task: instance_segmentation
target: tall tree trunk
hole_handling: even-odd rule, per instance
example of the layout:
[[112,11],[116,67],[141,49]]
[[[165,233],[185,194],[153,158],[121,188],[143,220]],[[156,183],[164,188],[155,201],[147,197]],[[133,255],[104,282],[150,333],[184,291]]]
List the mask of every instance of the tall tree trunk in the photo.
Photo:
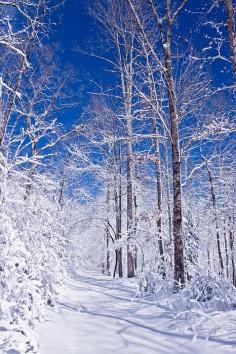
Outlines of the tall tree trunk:
[[154,159],[156,180],[157,202],[157,212],[156,221],[157,231],[158,245],[162,266],[161,264],[163,278],[165,278],[165,267],[164,250],[162,236],[162,197],[161,174],[161,164],[160,147],[158,135],[157,122],[157,111],[160,116],[163,114],[161,113],[158,95],[156,89],[156,84],[155,79],[153,75],[153,70],[150,63],[148,52],[145,45],[143,45],[143,50],[145,54],[145,57],[148,74],[148,83],[149,83],[148,87],[149,91],[150,107],[150,111],[152,115],[152,129],[154,137],[153,138],[154,151],[155,153]]
[[236,276],[235,259],[235,242],[233,232],[230,228],[229,230],[229,243],[231,255],[232,274],[232,281],[234,286],[236,287]]
[[[135,181],[136,181],[134,189],[134,235],[135,239],[137,237],[138,221],[138,196],[139,190],[138,185],[140,182],[140,178],[138,168],[138,162],[136,162],[135,167]],[[134,265],[136,271],[138,267],[138,250],[136,245],[135,244],[134,251]]]
[[170,183],[169,172],[169,156],[168,151],[167,136],[165,131],[164,130],[164,134],[165,146],[164,158],[166,173],[165,171],[166,189],[167,206],[168,214],[168,222],[169,240],[172,245],[173,232],[172,231],[172,220],[171,201]]
[[127,239],[128,243],[127,248],[127,274],[128,278],[130,278],[134,277],[135,273],[134,274],[135,269],[134,264],[134,259],[133,248],[130,242],[132,242],[133,236],[133,194],[132,171],[132,152],[131,131],[132,131],[131,124],[131,119],[132,118],[128,117],[127,122],[128,141],[127,142],[127,195]]
[[166,80],[168,93],[169,111],[171,127],[172,149],[172,162],[173,184],[173,230],[174,252],[174,272],[175,288],[183,287],[185,282],[184,255],[184,246],[182,232],[182,211],[181,188],[181,170],[180,157],[179,144],[178,121],[175,87],[172,70],[171,55],[171,26],[172,26],[170,10],[170,0],[166,0],[166,41],[163,45],[165,56]]
[[223,201],[223,212],[224,216],[223,225],[224,244],[225,252],[225,264],[226,272],[226,276],[229,280],[229,258],[228,241],[227,235],[226,222],[226,216],[225,205]]
[[233,68],[233,72],[236,79],[236,42],[235,23],[235,16],[233,2],[232,0],[224,0],[227,14],[227,18],[228,32],[229,41],[231,53],[232,62]]
[[[115,236],[116,240],[117,241],[121,239],[122,225],[122,194],[121,165],[121,145],[119,141],[118,151],[117,152],[115,148],[115,184],[114,182],[115,190],[115,194],[114,198],[115,200],[116,222],[116,232]],[[116,253],[116,262],[113,275],[114,278],[117,271],[118,269],[118,274],[120,278],[123,277],[122,255],[122,248],[120,247],[115,251]]]
[[161,261],[161,265],[162,271],[161,269],[162,277],[164,278],[166,277],[164,249],[162,235],[162,197],[161,176],[161,168],[160,153],[159,144],[157,136],[158,131],[157,130],[157,124],[156,117],[154,114],[152,122],[153,128],[153,133],[156,137],[155,136],[153,140],[155,151],[155,166],[156,178],[157,200],[157,218],[156,222],[157,228],[158,243]]
[[170,4],[170,0],[166,0],[166,9],[165,24],[161,21],[157,13],[157,10],[152,0],[146,1],[151,5],[154,16],[157,20],[157,24],[159,28],[165,60],[165,66],[163,68],[155,50],[148,38],[148,36],[138,13],[135,8],[134,2],[131,0],[127,0],[134,14],[138,26],[141,32],[143,38],[151,53],[156,61],[158,67],[161,70],[166,82],[168,96],[169,116],[170,116],[172,148],[172,162],[173,184],[173,230],[174,252],[174,270],[175,290],[177,290],[185,284],[184,253],[184,247],[182,231],[182,211],[181,188],[181,177],[180,154],[179,145],[178,122],[175,87],[172,70],[171,53],[171,37],[172,23]]
[[133,243],[134,232],[133,217],[133,156],[132,137],[133,133],[132,126],[132,77],[133,73],[132,62],[132,49],[130,55],[131,56],[129,64],[125,64],[125,71],[129,74],[125,76],[123,88],[123,93],[125,100],[125,108],[126,128],[127,138],[126,155],[127,183],[127,244],[127,277],[131,278],[135,276],[135,259]]
[[[118,207],[118,234],[119,238],[121,238],[122,232],[122,175],[121,156],[121,144],[119,141],[119,155],[118,153],[119,159],[119,188]],[[119,277],[123,277],[123,273],[122,256],[122,248],[120,247],[118,251],[118,269]]]
[[225,251],[226,263],[225,261],[226,271],[226,277],[229,278],[229,257],[228,250],[227,237],[226,230],[224,230],[224,239]]
[[135,270],[133,246],[133,234],[134,230],[133,223],[133,180],[132,171],[133,167],[132,144],[132,123],[131,110],[131,106],[130,102],[131,96],[127,98],[126,111],[126,118],[127,140],[127,148],[126,152],[127,166],[127,243],[128,241],[127,248],[127,275],[129,279],[135,276]]
[[[126,36],[123,36],[123,41],[122,46],[119,39],[119,35],[116,36],[115,44],[117,49],[121,84],[122,95],[124,108],[124,115],[126,122],[126,134],[127,138],[126,151],[126,168],[127,190],[127,277],[130,278],[134,277],[135,273],[134,264],[134,257],[132,248],[133,234],[134,229],[133,224],[133,190],[132,171],[133,167],[132,144],[132,112],[133,68],[133,34],[131,34],[132,39],[127,40]],[[126,54],[123,57],[123,52]]]
[[110,243],[110,238],[109,223],[110,205],[110,184],[108,180],[107,183],[107,199],[106,197],[107,211],[106,228],[106,274],[110,276],[110,251],[109,247]]
[[219,227],[217,217],[217,212],[216,197],[214,183],[212,175],[211,170],[206,160],[205,160],[208,173],[209,183],[210,183],[211,197],[214,214],[215,223],[216,227],[216,233],[217,247],[219,260],[220,266],[221,271],[219,272],[222,274],[224,270],[223,258],[221,249],[220,236]]

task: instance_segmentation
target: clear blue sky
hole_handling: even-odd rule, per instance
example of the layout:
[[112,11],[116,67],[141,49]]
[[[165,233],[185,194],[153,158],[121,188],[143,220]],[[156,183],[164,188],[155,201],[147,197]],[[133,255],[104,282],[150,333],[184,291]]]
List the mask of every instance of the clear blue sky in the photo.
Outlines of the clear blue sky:
[[62,8],[59,9],[59,18],[57,21],[56,27],[54,27],[54,32],[51,37],[51,40],[59,44],[64,53],[62,52],[61,56],[61,60],[64,65],[70,64],[74,65],[77,69],[81,69],[82,66],[84,69],[88,70],[92,69],[90,65],[94,65],[94,61],[87,57],[81,55],[74,50],[78,46],[86,48],[86,44],[89,39],[94,39],[96,36],[96,30],[93,21],[89,15],[88,17],[88,8],[86,0],[67,0]]
[[[58,14],[59,18],[56,19],[57,24],[54,28],[53,32],[50,36],[50,43],[56,43],[60,46],[59,57],[63,67],[70,65],[74,67],[81,85],[82,89],[82,100],[86,101],[88,96],[86,93],[89,89],[89,84],[86,75],[96,80],[98,76],[102,77],[105,82],[107,75],[104,71],[104,64],[103,62],[77,52],[75,48],[78,46],[89,52],[91,47],[87,44],[90,40],[96,50],[98,40],[98,26],[92,18],[88,14],[88,0],[67,0],[62,8],[59,9]],[[213,34],[209,26],[202,25],[206,19],[204,15],[206,12],[206,0],[190,0],[187,9],[198,12],[198,16],[187,12],[181,16],[180,20],[181,24],[178,29],[179,33],[178,42],[186,43],[187,47],[190,41],[200,54],[205,45],[206,47],[209,40],[205,37]],[[216,61],[213,66],[208,66],[213,73],[213,77],[218,87],[232,78],[231,69],[231,65],[222,61]],[[223,4],[221,9],[216,9],[211,15],[214,19],[219,16],[218,20],[225,20],[224,9]],[[225,48],[228,49],[228,44],[225,44]],[[202,11],[200,16],[198,11]],[[95,4],[97,0],[93,0]]]
[[[64,65],[73,65],[78,70],[84,69],[86,71],[96,71],[102,67],[102,62],[98,61],[75,52],[75,47],[78,45],[84,49],[86,49],[86,43],[91,40],[96,49],[98,30],[97,31],[98,26],[88,15],[88,0],[66,0],[64,7],[59,9],[59,19],[57,19],[57,24],[54,29],[54,33],[50,36],[50,41],[58,44],[65,51],[61,53],[60,59]],[[206,35],[213,35],[213,32],[211,31],[209,26],[202,26],[204,19],[204,14],[206,11],[206,1],[202,0],[190,0],[187,8],[197,12],[201,10],[202,15],[186,14],[184,18],[180,18],[181,22],[181,26],[179,27],[180,35],[180,42],[184,37],[187,42],[192,41],[197,50],[201,50],[207,42],[205,38]],[[222,20],[222,16],[224,16],[224,8],[221,3],[222,10],[217,9],[212,12],[212,18],[216,20]],[[220,76],[222,70],[225,63],[216,62],[215,72]],[[97,0],[93,0],[95,4]],[[200,21],[202,22],[200,26]]]
[[[58,119],[69,125],[79,119],[84,106],[90,96],[87,92],[91,88],[86,76],[92,78],[96,81],[99,77],[103,79],[103,84],[107,85],[107,73],[104,72],[105,64],[101,61],[93,59],[89,56],[83,55],[76,50],[77,46],[90,52],[90,46],[86,44],[90,41],[95,49],[98,48],[98,35],[99,33],[98,26],[95,22],[88,14],[88,0],[67,0],[62,8],[59,9],[59,20],[57,17],[57,24],[54,28],[53,32],[50,36],[50,43],[59,45],[59,59],[63,66],[73,65],[79,82],[78,89],[80,92],[80,106],[69,111]],[[209,39],[205,37],[215,35],[209,26],[202,25],[207,21],[205,0],[189,0],[189,8],[193,11],[198,12],[197,16],[187,12],[181,15],[180,22],[178,29],[178,44],[182,44],[187,47],[191,42],[199,55],[203,54],[202,49],[207,46]],[[231,64],[223,61],[217,61],[212,65],[208,61],[209,71],[213,73],[214,82],[217,86],[221,86],[232,79]],[[218,8],[211,15],[214,19],[226,21],[223,7],[219,10]],[[226,51],[230,48],[227,42],[225,44]],[[96,4],[96,0],[91,0]],[[226,54],[229,59],[229,53]],[[201,14],[198,13],[201,9]]]

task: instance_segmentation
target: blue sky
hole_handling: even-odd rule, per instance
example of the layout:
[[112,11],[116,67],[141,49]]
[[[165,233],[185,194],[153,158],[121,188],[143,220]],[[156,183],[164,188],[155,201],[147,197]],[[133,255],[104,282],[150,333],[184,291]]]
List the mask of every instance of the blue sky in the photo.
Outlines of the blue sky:
[[[57,44],[60,49],[58,54],[62,67],[71,66],[75,69],[76,74],[79,83],[75,83],[80,91],[81,104],[86,103],[89,96],[87,92],[91,89],[88,78],[92,78],[96,81],[102,79],[105,86],[108,78],[107,72],[104,71],[105,65],[102,61],[93,59],[89,56],[83,55],[75,50],[78,46],[84,50],[90,51],[90,41],[95,49],[98,49],[98,37],[99,33],[98,26],[92,18],[88,14],[88,0],[67,0],[62,8],[58,9],[58,17],[56,20],[57,23],[50,35],[49,44]],[[179,19],[181,23],[178,29],[178,43],[188,46],[191,41],[198,54],[203,54],[202,49],[207,46],[208,40],[206,36],[214,34],[209,26],[204,26],[203,23],[206,19],[205,16],[206,13],[205,0],[190,0],[188,8],[192,11],[196,11],[201,10],[202,14],[198,15],[183,13]],[[224,82],[231,81],[232,76],[231,71],[231,65],[222,61],[217,60],[213,65],[207,64],[212,72],[212,76],[217,86],[221,86]],[[215,9],[211,15],[215,20],[222,20],[222,15],[224,18],[224,12],[223,7],[220,9]],[[74,116],[80,113],[79,109]],[[225,44],[226,49],[228,49],[228,44]],[[93,0],[95,5],[97,0]]]
[[[62,51],[60,55],[60,59],[63,65],[70,65],[74,66],[76,70],[92,73],[102,69],[102,62],[95,60],[88,56],[82,55],[75,51],[75,47],[79,46],[89,51],[89,45],[87,45],[90,39],[95,49],[97,44],[98,26],[92,18],[88,14],[88,0],[67,0],[62,8],[59,9],[59,19],[57,18],[57,23],[50,37],[50,42],[58,44]],[[184,17],[180,18],[181,24],[179,28],[179,41],[186,42],[192,41],[194,46],[199,52],[206,46],[208,41],[205,37],[206,35],[214,35],[209,26],[202,26],[206,9],[204,0],[190,0],[188,8],[192,11],[202,10],[202,15],[197,15],[186,13]],[[217,61],[213,68],[213,72],[219,76],[226,73],[223,69],[225,63]],[[216,9],[212,13],[208,19],[212,18],[220,22],[224,13],[222,4],[222,10]],[[224,81],[224,76],[222,78]]]
[[64,65],[68,65],[72,64],[78,69],[84,68],[86,70],[91,70],[91,60],[87,57],[80,55],[75,50],[76,47],[79,46],[85,47],[88,40],[96,35],[96,32],[91,18],[88,14],[88,8],[86,4],[87,2],[83,0],[67,0],[62,8],[59,9],[59,19],[57,19],[57,23],[51,36],[51,41],[58,43],[61,49],[65,51],[61,53],[61,60]]
[[[50,36],[49,44],[58,44],[60,49],[58,55],[62,66],[74,66],[78,81],[77,85],[81,95],[81,100],[79,106],[70,110],[59,119],[69,125],[76,120],[79,120],[83,109],[83,105],[87,103],[90,96],[87,91],[91,88],[86,76],[92,78],[96,81],[97,79],[102,77],[104,86],[107,85],[107,72],[104,71],[105,65],[102,61],[93,59],[89,56],[83,55],[75,50],[78,46],[89,52],[90,48],[89,41],[92,43],[95,50],[98,49],[98,35],[99,33],[98,26],[95,22],[88,14],[88,4],[87,0],[67,0],[62,8],[59,9],[59,18]],[[208,40],[206,36],[214,34],[210,28],[203,25],[205,8],[199,4],[205,4],[205,0],[189,0],[190,8],[195,10],[201,6],[202,14],[200,17],[187,12],[182,14],[180,18],[181,25],[178,28],[178,44],[188,47],[190,41],[196,49],[197,53],[202,53],[202,49],[207,46]],[[231,64],[220,61],[216,61],[213,65],[207,63],[215,83],[217,86],[221,86],[226,82],[232,79]],[[220,21],[224,15],[223,8],[218,15]],[[225,43],[227,50],[229,44]],[[216,14],[212,13],[213,19]],[[93,0],[95,4],[97,0]],[[114,84],[112,81],[109,83]]]

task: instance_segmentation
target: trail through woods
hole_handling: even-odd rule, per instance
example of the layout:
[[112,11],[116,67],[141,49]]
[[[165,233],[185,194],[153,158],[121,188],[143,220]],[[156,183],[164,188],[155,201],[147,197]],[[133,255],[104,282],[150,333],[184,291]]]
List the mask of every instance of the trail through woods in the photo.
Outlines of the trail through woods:
[[[227,335],[226,339],[223,332],[216,333],[206,341],[203,336],[194,339],[192,334],[184,331],[184,322],[180,327],[176,327],[173,317],[167,306],[160,304],[149,299],[140,299],[135,296],[136,290],[135,285],[129,284],[124,281],[111,279],[91,272],[82,274],[76,279],[68,281],[57,303],[56,308],[49,313],[48,320],[36,328],[39,337],[40,349],[40,354],[111,354],[115,353],[124,354],[136,354],[189,353],[194,354],[236,352],[236,342],[235,338],[236,328],[236,317],[230,321],[229,313],[227,318],[231,325],[231,331],[225,327]],[[216,320],[223,323],[223,318]]]

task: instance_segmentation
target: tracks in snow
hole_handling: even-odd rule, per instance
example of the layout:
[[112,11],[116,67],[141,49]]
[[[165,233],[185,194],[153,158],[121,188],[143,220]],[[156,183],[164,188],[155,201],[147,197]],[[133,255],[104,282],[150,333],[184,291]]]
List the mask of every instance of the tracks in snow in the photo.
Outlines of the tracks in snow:
[[167,308],[135,297],[135,287],[121,280],[114,280],[93,273],[80,275],[77,279],[68,281],[57,303],[57,309],[49,312],[48,320],[36,328],[39,335],[40,347],[40,354],[168,354],[196,354],[225,353],[226,345],[220,341],[205,342],[201,338],[194,342],[191,336],[179,333],[171,327],[173,320]]

